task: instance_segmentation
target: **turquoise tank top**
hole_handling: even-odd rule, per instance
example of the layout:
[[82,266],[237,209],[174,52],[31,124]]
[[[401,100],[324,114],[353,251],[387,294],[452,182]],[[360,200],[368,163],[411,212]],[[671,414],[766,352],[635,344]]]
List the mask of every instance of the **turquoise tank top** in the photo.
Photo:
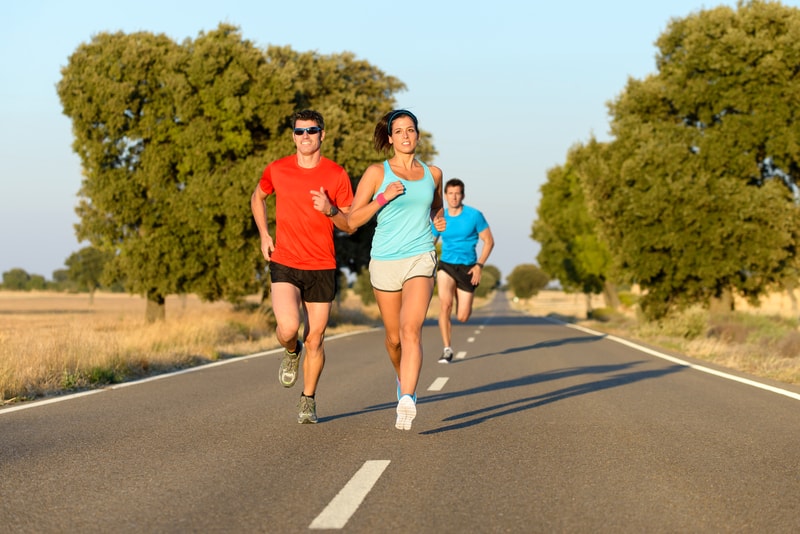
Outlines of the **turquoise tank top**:
[[435,250],[430,215],[431,206],[434,196],[435,182],[427,165],[421,162],[424,172],[422,179],[413,181],[401,179],[393,173],[387,159],[384,163],[384,178],[377,194],[384,191],[389,183],[400,180],[405,188],[405,193],[397,197],[380,209],[377,218],[377,225],[372,242],[371,257],[377,260],[393,260],[411,257]]

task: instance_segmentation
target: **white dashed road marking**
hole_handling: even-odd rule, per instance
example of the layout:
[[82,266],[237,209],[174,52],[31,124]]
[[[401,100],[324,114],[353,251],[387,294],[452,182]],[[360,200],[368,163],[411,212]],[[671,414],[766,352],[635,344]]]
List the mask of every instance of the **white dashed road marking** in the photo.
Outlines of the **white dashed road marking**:
[[429,387],[427,391],[441,391],[449,379],[449,377],[437,377]]
[[467,351],[460,351],[453,357],[456,359],[464,359],[467,353],[465,352]]
[[314,520],[308,528],[313,529],[342,529],[349,519],[361,504],[390,462],[389,460],[372,460],[366,462],[318,516]]

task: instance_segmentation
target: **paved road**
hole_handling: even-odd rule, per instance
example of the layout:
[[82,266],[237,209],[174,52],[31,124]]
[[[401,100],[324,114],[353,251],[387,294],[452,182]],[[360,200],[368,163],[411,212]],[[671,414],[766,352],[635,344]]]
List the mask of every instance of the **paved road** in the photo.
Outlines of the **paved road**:
[[0,522],[3,532],[302,532],[320,529],[359,533],[390,532],[633,532],[800,532],[800,397],[798,389],[769,390],[710,373],[687,358],[626,345],[613,338],[512,312],[501,295],[465,325],[454,325],[455,361],[438,365],[439,335],[433,321],[424,329],[426,356],[419,388],[418,416],[409,432],[394,429],[395,390],[393,372],[383,349],[381,329],[327,340],[328,363],[318,395],[319,425],[297,425],[295,408],[301,389],[284,390],[277,382],[277,351],[51,403],[35,403],[0,410]]

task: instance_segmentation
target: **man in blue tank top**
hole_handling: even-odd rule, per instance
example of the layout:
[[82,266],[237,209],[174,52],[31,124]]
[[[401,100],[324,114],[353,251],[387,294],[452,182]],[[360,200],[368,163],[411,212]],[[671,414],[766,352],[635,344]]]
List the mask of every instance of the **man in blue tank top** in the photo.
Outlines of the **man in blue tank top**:
[[[494,246],[494,240],[489,226],[484,216],[479,210],[463,204],[464,192],[464,183],[456,177],[447,181],[444,194],[446,205],[444,212],[447,228],[442,232],[433,229],[434,238],[442,238],[442,251],[437,278],[440,305],[439,324],[444,348],[438,363],[449,363],[454,355],[451,346],[451,317],[454,301],[456,305],[456,317],[461,322],[466,322],[471,317],[475,288],[479,285],[484,266]],[[479,239],[482,244],[479,260],[476,251]]]

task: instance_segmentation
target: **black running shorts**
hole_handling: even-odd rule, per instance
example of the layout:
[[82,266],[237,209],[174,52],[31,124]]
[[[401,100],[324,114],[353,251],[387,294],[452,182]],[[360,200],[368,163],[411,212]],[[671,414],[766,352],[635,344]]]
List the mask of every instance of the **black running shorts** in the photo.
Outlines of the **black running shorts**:
[[439,266],[439,270],[444,272],[455,280],[457,289],[471,293],[473,293],[477,286],[473,286],[471,282],[471,276],[468,271],[474,266],[472,265],[466,265],[445,263],[440,261]]
[[292,268],[271,261],[269,268],[272,283],[283,282],[292,284],[300,290],[301,298],[304,302],[332,302],[336,296],[337,284],[336,269],[322,270],[304,270]]

